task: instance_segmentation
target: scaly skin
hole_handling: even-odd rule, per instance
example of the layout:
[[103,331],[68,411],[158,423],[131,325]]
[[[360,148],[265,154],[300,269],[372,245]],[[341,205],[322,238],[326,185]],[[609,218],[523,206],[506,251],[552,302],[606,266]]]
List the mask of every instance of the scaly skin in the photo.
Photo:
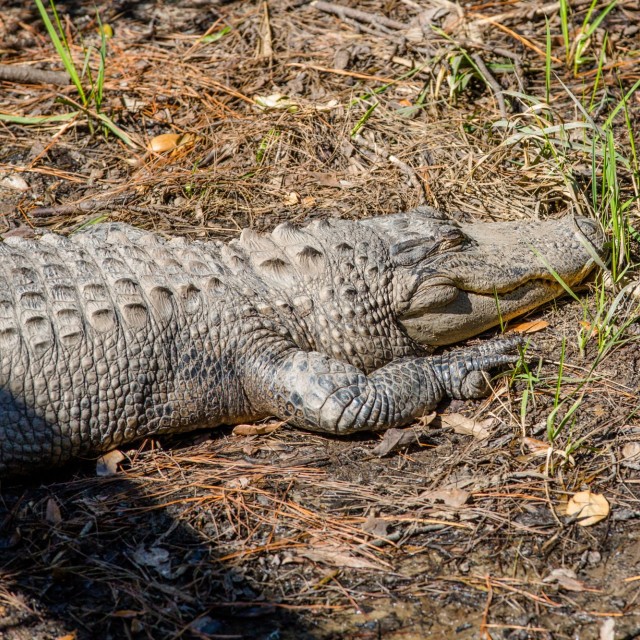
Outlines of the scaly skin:
[[526,311],[563,292],[543,263],[550,264],[570,286],[581,280],[593,266],[585,243],[601,252],[602,238],[587,221],[568,219],[534,224],[460,225],[425,207],[410,213],[358,222],[336,220],[315,222],[302,229],[285,223],[266,236],[247,230],[231,244],[172,241],[120,224],[105,224],[66,239],[50,233],[35,240],[10,238],[0,245],[0,475],[20,473],[103,452],[144,436],[247,421],[274,415],[306,428],[337,433],[382,429],[403,424],[433,408],[444,396],[475,397],[487,392],[483,372],[514,360],[515,341],[504,341],[427,358],[425,348],[476,334],[497,323],[496,294],[503,320]]

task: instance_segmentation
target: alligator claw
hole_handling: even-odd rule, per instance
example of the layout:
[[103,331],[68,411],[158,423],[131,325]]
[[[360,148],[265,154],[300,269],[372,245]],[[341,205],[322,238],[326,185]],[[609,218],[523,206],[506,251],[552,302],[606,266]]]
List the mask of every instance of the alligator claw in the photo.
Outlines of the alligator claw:
[[521,336],[514,336],[504,339],[487,342],[477,346],[450,352],[439,357],[436,363],[436,369],[448,395],[456,399],[463,399],[485,397],[490,391],[489,372],[500,367],[517,363],[521,357],[519,348],[527,344],[527,339]]

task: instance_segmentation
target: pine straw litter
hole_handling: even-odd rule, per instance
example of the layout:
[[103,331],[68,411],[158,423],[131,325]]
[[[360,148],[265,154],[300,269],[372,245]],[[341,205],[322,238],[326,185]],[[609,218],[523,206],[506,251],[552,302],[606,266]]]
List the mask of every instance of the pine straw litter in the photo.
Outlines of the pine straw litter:
[[[597,355],[597,335],[581,354],[574,339],[584,315],[578,304],[564,301],[533,317],[548,323],[535,335],[537,383],[522,415],[523,379],[496,381],[496,393],[484,402],[453,403],[439,410],[482,424],[489,437],[457,432],[441,418],[411,427],[401,443],[379,456],[382,435],[338,439],[299,432],[281,424],[247,436],[227,430],[143,442],[96,475],[95,460],[25,483],[3,483],[0,505],[0,637],[12,638],[510,638],[638,638],[640,584],[637,390],[640,383],[640,361],[633,331],[590,372]],[[607,51],[599,74],[594,63],[567,67],[557,4],[519,1],[453,4],[448,2],[255,2],[97,3],[100,22],[110,27],[101,104],[82,105],[74,87],[61,78],[62,68],[35,7],[0,0],[0,115],[54,118],[37,126],[0,120],[0,233],[27,235],[44,226],[66,234],[103,220],[124,221],[172,236],[229,239],[246,225],[264,231],[285,220],[300,222],[319,216],[351,218],[397,212],[425,203],[465,219],[510,220],[589,212],[591,157],[580,128],[537,132],[542,107],[562,125],[580,120],[574,96],[593,96],[596,123],[606,117],[606,99],[617,101],[638,79],[638,2],[620,0],[591,37],[591,52]],[[82,69],[84,45],[94,71],[101,42],[94,4],[61,2],[56,4],[77,66]],[[550,445],[545,422],[553,408],[562,339],[566,338],[564,400],[584,396],[575,422]],[[587,490],[605,499],[611,513],[589,528],[565,511],[574,494]],[[617,179],[626,198],[637,193],[637,176],[622,167]],[[546,19],[553,37],[548,105],[545,75]],[[582,23],[590,2],[570,2],[574,28]],[[627,154],[624,117],[616,120],[616,143]],[[640,105],[637,92],[627,102],[636,131]],[[523,95],[535,96],[546,105],[535,108]],[[620,310],[633,318],[632,302]],[[106,129],[100,113],[116,126]]]

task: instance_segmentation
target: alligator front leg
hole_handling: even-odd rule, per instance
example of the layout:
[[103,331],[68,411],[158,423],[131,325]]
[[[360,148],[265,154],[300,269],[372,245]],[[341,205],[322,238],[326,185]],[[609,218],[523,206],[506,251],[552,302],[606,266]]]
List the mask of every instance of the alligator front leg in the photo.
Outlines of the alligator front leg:
[[278,364],[267,367],[256,367],[253,372],[253,383],[246,386],[247,395],[262,412],[280,417],[298,426],[315,431],[343,434],[367,430],[376,431],[405,424],[431,410],[445,397],[460,399],[484,397],[489,391],[487,372],[499,366],[516,362],[520,357],[515,351],[522,342],[522,338],[512,338],[450,352],[439,356],[403,358],[388,364],[368,375],[357,368],[319,353],[291,350],[281,356]]

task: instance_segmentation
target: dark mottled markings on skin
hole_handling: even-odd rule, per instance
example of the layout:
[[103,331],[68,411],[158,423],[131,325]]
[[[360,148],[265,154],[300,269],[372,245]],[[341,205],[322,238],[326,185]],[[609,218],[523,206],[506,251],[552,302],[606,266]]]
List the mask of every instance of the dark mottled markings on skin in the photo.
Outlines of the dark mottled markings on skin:
[[49,264],[44,264],[42,268],[44,276],[46,280],[52,280],[65,278],[69,278],[69,271],[64,265],[57,263],[47,263]]
[[198,259],[193,259],[185,263],[185,266],[188,272],[189,273],[195,276],[205,277],[211,273],[211,269],[203,262]]
[[234,271],[242,269],[245,264],[245,256],[233,246],[229,245],[224,245],[221,249],[221,256],[223,263],[229,266]]
[[130,278],[120,278],[113,283],[113,287],[116,294],[121,295],[133,295],[141,297],[141,290],[139,284]]
[[147,308],[143,303],[137,302],[132,302],[121,305],[121,311],[125,321],[129,325],[136,328],[143,328],[148,322],[148,312]]
[[32,284],[38,281],[38,277],[37,272],[31,267],[20,266],[12,269],[11,272],[12,281],[17,285],[25,285]]
[[75,293],[75,289],[71,286],[62,284],[53,284],[49,289],[49,293],[53,301],[68,302],[74,302],[76,299]]

